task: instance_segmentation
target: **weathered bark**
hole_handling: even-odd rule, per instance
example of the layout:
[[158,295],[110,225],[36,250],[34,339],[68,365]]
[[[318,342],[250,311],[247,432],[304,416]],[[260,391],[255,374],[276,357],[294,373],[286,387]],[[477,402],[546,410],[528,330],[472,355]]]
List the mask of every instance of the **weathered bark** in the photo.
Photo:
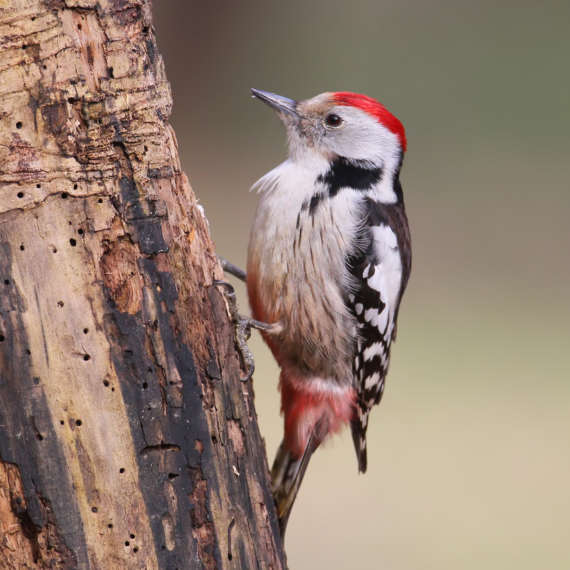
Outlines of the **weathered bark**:
[[264,446],[257,427],[250,383],[239,383],[239,365],[225,303],[213,280],[221,277],[206,223],[179,163],[175,136],[168,122],[172,99],[152,30],[149,0],[12,0],[0,6],[0,568],[283,568],[283,551],[270,490]]

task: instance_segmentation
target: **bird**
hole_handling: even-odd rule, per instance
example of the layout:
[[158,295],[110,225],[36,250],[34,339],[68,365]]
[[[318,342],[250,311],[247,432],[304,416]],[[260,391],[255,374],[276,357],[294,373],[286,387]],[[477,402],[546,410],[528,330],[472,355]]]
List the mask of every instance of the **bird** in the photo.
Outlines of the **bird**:
[[261,332],[280,368],[281,411],[284,416],[284,436],[271,469],[273,493],[282,534],[312,454],[330,436],[350,424],[359,472],[367,471],[366,434],[370,411],[382,398],[401,300],[411,272],[411,242],[400,177],[407,142],[403,124],[382,103],[368,96],[351,92],[326,92],[300,102],[271,92],[252,89],[252,95],[273,109],[284,124],[288,141],[288,158],[254,183],[259,197],[249,237],[246,278],[247,290],[253,318],[271,325]]

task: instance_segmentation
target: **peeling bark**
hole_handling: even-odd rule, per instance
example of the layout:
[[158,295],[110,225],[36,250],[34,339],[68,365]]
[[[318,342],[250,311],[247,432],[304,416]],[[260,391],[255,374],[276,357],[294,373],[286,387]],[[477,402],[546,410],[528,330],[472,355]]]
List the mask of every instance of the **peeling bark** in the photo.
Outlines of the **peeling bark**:
[[264,447],[257,425],[250,383],[240,383],[239,363],[223,298],[212,282],[222,277],[205,221],[180,165],[175,136],[168,122],[172,98],[153,34],[149,0],[14,0],[0,6],[0,395],[0,568],[283,568],[285,564],[270,487]]

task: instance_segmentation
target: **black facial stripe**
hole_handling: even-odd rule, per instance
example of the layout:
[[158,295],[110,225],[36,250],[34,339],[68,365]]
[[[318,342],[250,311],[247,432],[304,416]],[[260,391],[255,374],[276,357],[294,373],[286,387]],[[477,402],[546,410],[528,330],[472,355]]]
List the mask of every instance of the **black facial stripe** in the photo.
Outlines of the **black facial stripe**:
[[382,167],[371,168],[358,161],[350,161],[343,157],[338,157],[332,162],[328,171],[324,174],[317,176],[317,182],[324,183],[328,188],[329,196],[334,197],[342,187],[347,187],[359,190],[366,190],[370,189],[380,181],[382,177]]

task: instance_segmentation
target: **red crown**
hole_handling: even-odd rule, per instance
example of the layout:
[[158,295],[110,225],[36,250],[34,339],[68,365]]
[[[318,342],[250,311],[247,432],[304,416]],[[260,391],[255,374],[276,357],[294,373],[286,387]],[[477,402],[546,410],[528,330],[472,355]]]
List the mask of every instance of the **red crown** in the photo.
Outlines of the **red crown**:
[[334,100],[337,104],[356,107],[366,112],[370,115],[375,118],[383,125],[398,137],[403,151],[406,151],[407,145],[405,130],[400,120],[388,111],[385,106],[376,100],[365,95],[349,92],[337,92],[332,95]]

